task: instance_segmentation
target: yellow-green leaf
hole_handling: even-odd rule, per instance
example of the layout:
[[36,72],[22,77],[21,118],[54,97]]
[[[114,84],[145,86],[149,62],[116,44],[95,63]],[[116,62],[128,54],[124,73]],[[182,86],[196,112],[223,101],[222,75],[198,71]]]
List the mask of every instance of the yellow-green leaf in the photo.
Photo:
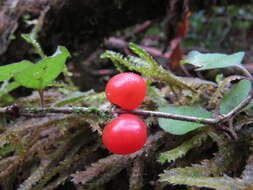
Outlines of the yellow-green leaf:
[[56,51],[55,54],[50,57],[48,57],[44,58],[34,65],[25,70],[21,72],[19,72],[14,76],[15,80],[19,82],[22,86],[24,86],[28,88],[33,88],[40,89],[44,88],[50,83],[63,71],[65,62],[66,60],[70,55],[68,51],[65,47],[61,46],[59,46]]
[[2,66],[0,66],[0,81],[8,80],[8,79],[12,78],[15,73],[23,70],[28,67],[33,65],[33,63],[29,61],[25,60],[22,61]]

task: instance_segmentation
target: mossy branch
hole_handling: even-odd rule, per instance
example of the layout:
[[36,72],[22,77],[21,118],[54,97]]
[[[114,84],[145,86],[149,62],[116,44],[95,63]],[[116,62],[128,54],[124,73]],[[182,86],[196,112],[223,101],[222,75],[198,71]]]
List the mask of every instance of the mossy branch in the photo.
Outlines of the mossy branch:
[[251,101],[253,97],[253,93],[251,91],[246,98],[232,110],[228,113],[214,118],[203,118],[173,114],[166,113],[154,111],[136,109],[131,111],[128,111],[117,108],[113,110],[102,110],[97,107],[92,106],[90,107],[63,107],[33,108],[23,108],[16,106],[18,105],[13,105],[5,107],[0,107],[0,115],[5,114],[14,117],[24,116],[29,117],[43,117],[48,114],[53,114],[51,113],[58,114],[97,114],[103,117],[107,113],[132,113],[138,115],[144,116],[148,116],[164,118],[200,123],[208,125],[216,125],[228,120],[236,115],[241,110],[247,106]]

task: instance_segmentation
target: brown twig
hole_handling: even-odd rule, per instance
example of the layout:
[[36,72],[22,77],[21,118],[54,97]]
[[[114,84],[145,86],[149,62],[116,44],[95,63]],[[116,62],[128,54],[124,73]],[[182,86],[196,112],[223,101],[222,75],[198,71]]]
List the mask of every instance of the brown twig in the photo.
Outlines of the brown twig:
[[[100,111],[98,110],[94,110],[94,107],[63,107],[57,108],[59,107],[38,108],[26,108],[14,110],[10,110],[15,107],[9,106],[7,107],[0,108],[0,114],[4,114],[8,115],[12,114],[13,115],[14,113],[18,115],[27,114],[39,115],[52,114],[52,113],[59,114],[85,114],[90,113],[94,111]],[[130,111],[123,110],[121,109],[117,108],[112,111],[115,113],[120,113],[118,114],[127,113],[131,113],[142,116],[150,116],[164,118],[179,120],[183,121],[196,122],[211,125],[217,124],[216,123],[221,119],[203,118],[195,117],[179,115],[160,112],[155,111],[141,110],[138,109]]]
[[249,71],[242,65],[240,64],[235,66],[236,68],[241,70],[244,74],[246,76],[250,79],[249,80],[253,81],[253,78]]
[[40,104],[43,109],[44,105],[44,89],[39,89],[38,91],[40,98]]
[[217,123],[219,119],[207,118],[194,117],[190,116],[186,116],[174,114],[167,113],[154,111],[143,110],[135,109],[137,110],[128,111],[117,108],[115,110],[116,113],[130,113],[143,116],[157,117],[162,118],[172,119],[176,120],[192,122],[196,122],[209,125],[213,125]]
[[[110,49],[127,50],[128,44],[128,42],[123,40],[119,38],[113,37],[111,37],[106,40],[105,40],[104,44],[106,48]],[[151,55],[155,57],[161,57],[167,59],[169,59],[170,55],[170,52],[163,53],[161,50],[157,49],[157,48],[140,45],[140,47],[146,51]]]
[[131,38],[139,33],[143,32],[150,28],[155,22],[155,20],[148,20],[143,23],[137,26],[137,27],[132,31],[133,32],[127,35],[122,37],[123,40],[127,40],[127,41],[131,39]]
[[223,115],[222,116],[220,120],[221,121],[226,121],[231,118],[233,117],[238,113],[250,103],[253,97],[253,93],[251,90],[250,92],[246,98],[232,110],[228,113]]
[[[115,108],[112,112],[121,114],[122,113],[130,113],[142,116],[147,116],[154,117],[165,118],[184,121],[201,123],[207,125],[215,125],[220,124],[228,120],[236,115],[236,114],[250,103],[253,97],[253,93],[251,91],[245,100],[244,100],[232,110],[228,113],[223,115],[221,115],[215,118],[206,118],[187,116],[180,115],[161,112],[156,111],[144,110],[137,109],[129,111],[123,110],[119,108]],[[103,110],[99,110],[99,108],[93,107],[58,107],[36,108],[20,108],[16,105],[11,105],[13,106],[9,106],[0,108],[0,115],[3,114],[17,117],[23,114],[42,115],[55,113],[56,114],[79,114],[96,113],[103,112]]]

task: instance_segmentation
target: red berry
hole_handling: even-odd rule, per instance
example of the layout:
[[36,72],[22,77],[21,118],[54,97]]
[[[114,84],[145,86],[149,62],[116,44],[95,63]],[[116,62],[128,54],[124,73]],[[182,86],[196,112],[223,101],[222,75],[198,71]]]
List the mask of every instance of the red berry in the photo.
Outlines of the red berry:
[[103,131],[102,140],[104,145],[107,149],[113,153],[118,154],[128,154],[133,153],[137,151],[143,147],[146,141],[147,137],[147,132],[146,127],[143,121],[138,117],[132,114],[123,114],[106,125]]
[[115,104],[124,109],[129,110],[135,109],[137,107],[142,103],[146,94],[146,88],[145,81],[143,78],[136,74],[132,73],[121,73],[117,75],[116,75],[109,80],[106,86],[105,92],[106,92],[107,99],[113,104]]

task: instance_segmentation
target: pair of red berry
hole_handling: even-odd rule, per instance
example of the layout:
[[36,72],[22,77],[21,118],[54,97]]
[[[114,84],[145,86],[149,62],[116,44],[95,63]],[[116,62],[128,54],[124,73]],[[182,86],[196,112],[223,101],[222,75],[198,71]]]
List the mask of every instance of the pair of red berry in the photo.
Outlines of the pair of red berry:
[[[147,132],[146,127],[144,123],[138,116],[131,114],[123,114],[118,117],[106,125],[103,131],[102,139],[103,143],[107,149],[113,153],[118,154],[129,154],[137,151],[142,148],[146,141],[147,137]],[[146,94],[146,89],[145,80],[137,74],[131,73],[121,73],[111,78],[108,82],[105,90],[107,99],[112,103],[126,110],[132,110],[139,106],[143,101]]]

